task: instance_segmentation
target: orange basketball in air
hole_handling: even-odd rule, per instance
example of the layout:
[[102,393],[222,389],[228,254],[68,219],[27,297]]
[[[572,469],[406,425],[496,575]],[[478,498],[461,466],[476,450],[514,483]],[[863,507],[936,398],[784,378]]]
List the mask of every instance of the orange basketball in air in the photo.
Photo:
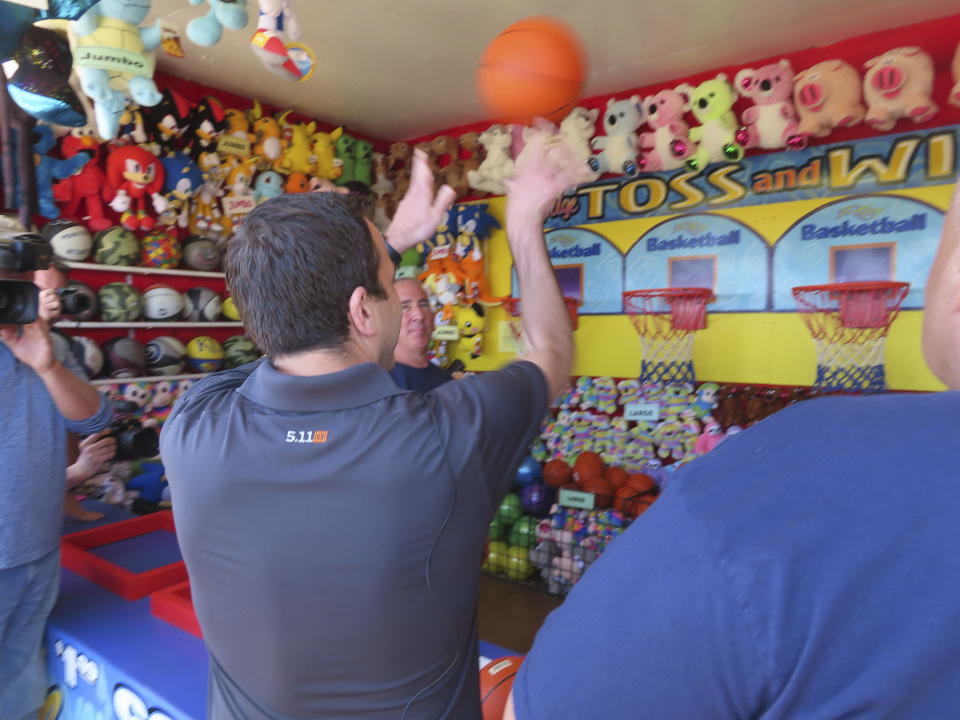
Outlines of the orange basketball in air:
[[501,720],[516,674],[524,657],[510,656],[491,661],[480,670],[480,690],[483,720]]
[[550,17],[529,17],[506,28],[488,45],[481,58],[477,72],[477,88],[480,99],[492,116],[501,121],[529,124],[535,116],[558,122],[572,110],[581,94],[585,75],[584,53],[578,38],[567,25]]

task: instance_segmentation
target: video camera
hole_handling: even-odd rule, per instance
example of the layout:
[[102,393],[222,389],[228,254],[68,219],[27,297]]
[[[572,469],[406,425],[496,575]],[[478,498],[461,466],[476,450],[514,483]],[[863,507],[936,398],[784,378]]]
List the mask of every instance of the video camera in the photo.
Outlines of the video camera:
[[109,434],[116,439],[117,449],[115,460],[133,460],[155,458],[159,453],[159,435],[155,429],[143,427],[139,420],[128,416],[137,409],[136,404],[128,401],[114,401],[115,415],[109,427]]
[[[37,235],[29,233],[23,233],[0,238],[0,269],[16,273],[23,273],[47,269],[50,264],[52,249],[50,244]],[[33,323],[37,320],[39,309],[39,288],[29,281],[10,279],[0,279],[0,325],[7,324],[21,325]]]

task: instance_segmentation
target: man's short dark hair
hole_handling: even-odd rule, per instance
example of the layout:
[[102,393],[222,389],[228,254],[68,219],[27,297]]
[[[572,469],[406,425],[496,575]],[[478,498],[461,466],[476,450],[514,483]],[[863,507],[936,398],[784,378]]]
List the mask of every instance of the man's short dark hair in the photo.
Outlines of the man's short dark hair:
[[234,238],[228,243],[225,264],[227,282],[249,336],[267,356],[276,356],[317,349],[332,349],[342,346],[349,336],[348,304],[354,289],[362,287],[379,299],[388,297],[378,277],[380,259],[367,223],[341,195],[329,192],[288,194],[267,201],[248,215]]

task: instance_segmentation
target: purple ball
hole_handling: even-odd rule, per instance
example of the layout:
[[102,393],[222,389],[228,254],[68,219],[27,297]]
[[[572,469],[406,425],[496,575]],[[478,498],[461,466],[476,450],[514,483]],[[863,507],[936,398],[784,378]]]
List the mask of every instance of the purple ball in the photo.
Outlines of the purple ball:
[[555,490],[542,484],[533,484],[522,488],[519,493],[522,508],[526,514],[538,517],[542,517],[546,516],[555,500]]

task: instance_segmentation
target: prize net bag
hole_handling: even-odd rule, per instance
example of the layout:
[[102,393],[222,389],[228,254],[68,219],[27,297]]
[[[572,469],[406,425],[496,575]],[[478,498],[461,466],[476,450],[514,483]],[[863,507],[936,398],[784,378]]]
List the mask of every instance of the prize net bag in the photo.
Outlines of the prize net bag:
[[878,392],[886,389],[884,365],[885,342],[889,329],[909,291],[909,283],[897,282],[851,282],[797,287],[792,289],[800,312],[814,340],[817,354],[817,373],[815,386],[826,390],[852,392]]
[[[521,298],[508,297],[504,299],[503,304],[507,311],[507,322],[513,337],[517,354],[523,354],[527,348],[523,334],[521,317],[522,313],[522,303]],[[575,298],[563,297],[564,301],[567,307],[570,317],[572,330],[576,330],[578,326],[578,311],[579,303]]]
[[640,384],[659,384],[673,382],[684,382],[695,383],[693,363],[693,345],[695,332],[706,327],[706,304],[714,299],[712,291],[707,288],[665,288],[623,292],[624,308],[639,335],[643,356],[639,378]]

